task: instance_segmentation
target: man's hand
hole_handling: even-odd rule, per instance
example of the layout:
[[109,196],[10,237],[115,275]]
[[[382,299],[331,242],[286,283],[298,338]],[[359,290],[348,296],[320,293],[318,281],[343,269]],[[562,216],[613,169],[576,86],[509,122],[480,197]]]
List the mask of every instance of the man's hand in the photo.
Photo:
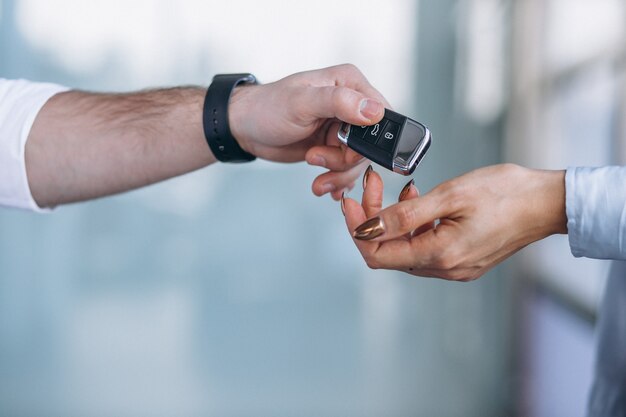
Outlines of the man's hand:
[[229,108],[229,122],[233,134],[243,149],[261,158],[281,162],[293,162],[305,160],[310,164],[327,168],[330,172],[321,175],[313,182],[313,191],[317,196],[329,193],[338,201],[343,190],[352,187],[363,170],[363,157],[342,145],[336,137],[341,120],[352,124],[369,125],[377,123],[384,115],[384,107],[388,105],[383,96],[375,89],[355,66],[347,64],[338,66],[295,74],[270,84],[237,88],[233,93]]
[[412,184],[408,186],[401,202],[381,211],[383,186],[380,176],[373,172],[369,174],[361,205],[350,199],[345,199],[346,222],[358,248],[370,267],[400,270],[419,276],[429,276],[461,281],[474,280],[528,244],[556,233],[567,233],[564,175],[564,171],[540,171],[507,164],[483,168],[443,183],[421,198]]

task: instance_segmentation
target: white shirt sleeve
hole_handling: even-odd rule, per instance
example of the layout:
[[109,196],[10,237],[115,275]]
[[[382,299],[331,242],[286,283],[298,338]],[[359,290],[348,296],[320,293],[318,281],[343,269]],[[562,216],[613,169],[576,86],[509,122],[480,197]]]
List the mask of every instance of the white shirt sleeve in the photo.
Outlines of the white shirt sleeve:
[[25,163],[25,145],[32,126],[37,115],[45,103],[54,95],[67,89],[66,87],[45,83],[35,83],[24,80],[8,80],[0,78],[0,206],[5,206],[38,211],[45,211],[38,207],[32,196],[28,182]]
[[566,173],[566,209],[568,221],[568,234],[571,251],[574,256],[604,259],[626,260],[626,166],[608,166],[610,167],[592,168],[580,167],[568,169]]

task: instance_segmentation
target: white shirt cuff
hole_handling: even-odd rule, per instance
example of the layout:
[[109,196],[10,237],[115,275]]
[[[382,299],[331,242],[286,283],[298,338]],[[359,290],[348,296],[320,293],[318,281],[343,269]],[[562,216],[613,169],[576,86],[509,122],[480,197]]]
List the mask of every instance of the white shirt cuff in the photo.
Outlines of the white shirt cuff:
[[0,205],[5,206],[41,212],[49,210],[39,208],[32,196],[28,182],[25,160],[25,145],[36,116],[44,105],[53,95],[67,90],[68,88],[54,84],[42,83],[35,83],[24,80],[6,80],[0,78]]
[[590,168],[584,167],[568,168],[565,179],[566,187],[566,210],[568,221],[568,234],[571,251],[574,256],[602,259],[609,259],[626,260],[626,167],[611,166],[599,168]]

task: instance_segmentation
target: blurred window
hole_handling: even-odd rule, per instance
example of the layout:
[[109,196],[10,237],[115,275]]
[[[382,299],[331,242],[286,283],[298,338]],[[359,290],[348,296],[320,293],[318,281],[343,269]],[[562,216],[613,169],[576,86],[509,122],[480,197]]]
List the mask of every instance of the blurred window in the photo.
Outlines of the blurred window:
[[[512,71],[514,90],[508,122],[507,158],[534,168],[563,169],[570,166],[599,166],[624,163],[624,105],[626,98],[624,63],[626,16],[626,4],[620,0],[533,0],[515,2],[515,65]],[[610,262],[583,258],[574,258],[571,254],[567,236],[554,236],[527,247],[517,259],[518,273],[527,279],[524,283],[524,308],[521,316],[524,345],[519,351],[523,380],[521,393],[523,414],[538,417],[561,415],[584,416],[585,401],[592,380],[594,343],[592,327]],[[565,401],[560,397],[577,393],[572,401]]]
[[[512,114],[511,119],[525,133],[518,135],[512,133],[514,143],[509,143],[514,159],[526,165],[551,169],[561,169],[571,166],[599,166],[620,163],[617,151],[620,147],[619,142],[624,140],[620,132],[623,69],[620,65],[624,45],[626,13],[624,2],[617,0],[553,0],[546,2],[531,2],[535,7],[520,8],[531,23],[520,36],[538,43],[524,46],[524,54],[517,59],[520,64],[514,71],[517,77],[524,80],[521,88],[517,89],[514,103],[524,103],[519,114]],[[529,273],[575,305],[592,315],[600,298],[608,263],[604,261],[572,258],[566,236],[555,236],[530,247],[522,255]],[[539,35],[529,36],[531,30]]]

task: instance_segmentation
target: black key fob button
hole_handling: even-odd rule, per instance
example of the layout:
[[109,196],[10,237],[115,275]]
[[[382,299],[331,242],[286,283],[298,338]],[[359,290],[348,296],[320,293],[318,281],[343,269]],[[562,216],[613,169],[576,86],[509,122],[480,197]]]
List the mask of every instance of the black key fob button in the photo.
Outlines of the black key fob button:
[[381,136],[381,132],[384,130],[388,120],[383,119],[380,123],[375,124],[369,127],[365,136],[364,140],[370,143],[375,144]]
[[350,136],[353,137],[353,136],[359,138],[363,139],[366,133],[370,126],[358,126],[352,125],[350,128]]
[[387,152],[392,153],[398,138],[398,134],[400,129],[400,125],[396,123],[392,122],[388,122],[379,137],[376,143],[377,146]]

